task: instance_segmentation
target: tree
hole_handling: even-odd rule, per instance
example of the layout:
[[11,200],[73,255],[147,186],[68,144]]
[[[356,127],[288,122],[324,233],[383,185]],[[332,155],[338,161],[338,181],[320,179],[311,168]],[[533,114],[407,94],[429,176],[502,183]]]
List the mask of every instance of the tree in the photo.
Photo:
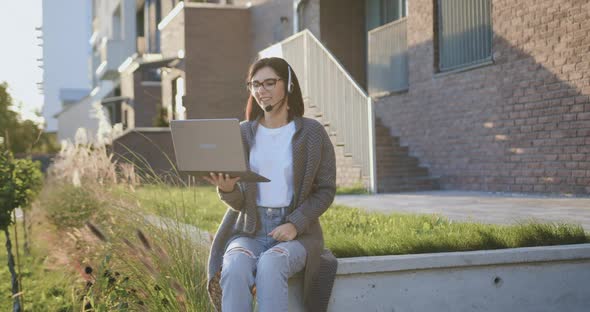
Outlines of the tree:
[[[19,285],[15,268],[14,258],[12,254],[12,246],[8,229],[13,221],[11,215],[15,207],[14,206],[15,185],[13,177],[14,169],[14,165],[12,161],[12,155],[7,151],[5,151],[0,154],[0,229],[4,231],[6,238],[6,247],[8,259],[8,265],[11,276],[12,293],[15,294],[19,292]],[[14,296],[13,311],[21,311],[20,297]]]
[[42,175],[39,162],[34,162],[28,159],[17,159],[15,162],[14,172],[13,177],[15,185],[15,203],[18,203],[23,212],[23,220],[24,236],[25,240],[24,245],[25,254],[29,255],[29,245],[27,229],[27,214],[30,209],[32,201],[41,190],[43,182],[43,175]]
[[53,136],[43,132],[39,125],[30,120],[21,120],[19,114],[11,109],[14,103],[12,98],[7,90],[9,86],[5,83],[0,83],[0,137],[3,137],[4,143],[13,154],[19,154],[35,152],[40,153],[56,153],[60,150]]
[[[12,213],[16,207],[28,207],[40,190],[42,182],[42,175],[37,165],[28,159],[14,160],[10,152],[6,150],[0,152],[0,230],[4,231],[6,238],[6,246],[8,258],[8,265],[11,275],[12,295],[19,293],[19,283],[15,268],[14,258],[12,252],[12,245],[9,233],[9,226],[13,224]],[[21,311],[21,307],[20,296],[14,296],[13,311]],[[3,145],[0,145],[1,150]]]

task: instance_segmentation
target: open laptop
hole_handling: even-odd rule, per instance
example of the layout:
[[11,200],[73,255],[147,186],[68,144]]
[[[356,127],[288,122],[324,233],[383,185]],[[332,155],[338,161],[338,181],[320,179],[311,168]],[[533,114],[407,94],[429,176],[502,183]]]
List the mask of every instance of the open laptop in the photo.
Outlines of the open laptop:
[[241,177],[240,181],[253,182],[269,182],[269,179],[247,169],[240,127],[238,119],[191,119],[187,120],[173,120],[170,125],[177,166],[180,171],[197,177],[208,176],[210,172],[228,174],[232,177]]

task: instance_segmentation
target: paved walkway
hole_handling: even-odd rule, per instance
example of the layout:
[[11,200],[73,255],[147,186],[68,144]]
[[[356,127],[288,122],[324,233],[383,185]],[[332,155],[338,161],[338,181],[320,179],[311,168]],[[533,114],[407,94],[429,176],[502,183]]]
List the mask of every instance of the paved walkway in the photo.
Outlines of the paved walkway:
[[344,205],[357,207],[372,211],[435,214],[443,215],[454,221],[475,221],[484,223],[505,224],[512,224],[533,219],[540,222],[563,222],[581,224],[586,231],[590,232],[590,198],[556,197],[516,194],[455,191],[430,191],[424,192],[366,195],[337,195],[334,203]]

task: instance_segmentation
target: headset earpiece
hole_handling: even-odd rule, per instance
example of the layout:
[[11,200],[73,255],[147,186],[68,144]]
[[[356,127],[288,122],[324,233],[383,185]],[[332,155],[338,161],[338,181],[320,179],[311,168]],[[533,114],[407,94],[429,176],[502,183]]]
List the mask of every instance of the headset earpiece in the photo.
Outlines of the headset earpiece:
[[289,65],[288,66],[288,78],[287,91],[289,94],[292,93],[293,89],[293,87],[291,75],[291,69]]

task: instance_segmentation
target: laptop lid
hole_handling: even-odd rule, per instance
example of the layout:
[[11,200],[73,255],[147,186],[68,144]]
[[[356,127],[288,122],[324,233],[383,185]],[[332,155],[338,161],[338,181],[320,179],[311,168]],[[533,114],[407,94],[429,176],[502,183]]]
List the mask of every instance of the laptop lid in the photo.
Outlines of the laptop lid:
[[241,133],[238,119],[190,119],[188,120],[173,120],[170,125],[177,166],[180,171],[199,171],[212,172],[245,171],[247,170]]

